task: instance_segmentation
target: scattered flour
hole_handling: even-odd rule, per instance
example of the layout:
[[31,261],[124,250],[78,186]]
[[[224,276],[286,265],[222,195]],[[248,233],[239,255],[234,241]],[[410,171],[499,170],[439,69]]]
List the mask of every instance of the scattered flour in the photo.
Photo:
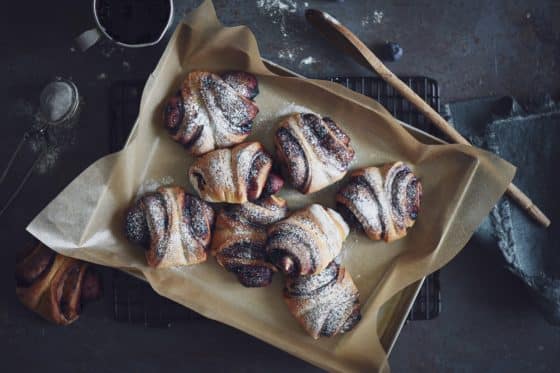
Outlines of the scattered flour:
[[294,50],[286,49],[284,50],[280,50],[278,53],[278,57],[282,59],[286,59],[293,60],[295,59],[295,54]]
[[381,24],[383,20],[384,15],[383,11],[376,10],[371,14],[369,14],[363,18],[362,17],[361,24],[363,27],[367,26],[371,24]]
[[[74,144],[76,140],[76,127],[82,107],[81,101],[77,113],[73,119],[55,126],[48,126],[40,112],[40,108],[27,101],[21,100],[17,100],[12,108],[14,115],[22,125],[29,128],[25,133],[24,143],[29,148],[36,158],[34,169],[38,174],[44,174],[51,170],[55,165],[61,154],[66,148]],[[17,155],[16,161],[19,159]]]
[[275,124],[283,117],[293,113],[311,113],[319,115],[312,110],[307,107],[297,104],[293,102],[286,102],[281,104],[279,108],[275,111],[271,110],[270,112],[258,116],[258,122],[255,123],[255,127],[259,127],[267,123],[271,124],[263,127],[271,128],[271,129],[275,128]]
[[382,11],[376,11],[378,10],[374,11],[373,16],[372,18],[374,23],[380,24],[382,22],[384,14]]
[[277,119],[286,115],[298,112],[303,113],[313,113],[315,114],[312,110],[304,106],[296,104],[297,103],[292,102],[288,103],[287,103],[280,108],[274,115]]
[[297,2],[294,0],[257,0],[256,5],[258,9],[261,13],[266,15],[271,18],[273,23],[280,25],[280,30],[283,37],[288,37],[288,29],[286,25],[286,17],[290,14],[296,13],[297,9]]
[[300,61],[299,65],[302,66],[310,65],[318,63],[318,62],[314,57],[310,56],[308,56]]
[[301,47],[287,47],[289,48],[285,48],[278,51],[278,58],[280,59],[287,60],[291,62],[294,62],[299,56],[303,50],[303,48]]
[[44,174],[52,168],[53,168],[59,158],[61,151],[61,149],[57,147],[48,147],[43,150],[40,156],[35,167],[39,174]]
[[285,12],[294,13],[297,11],[297,2],[294,0],[257,0],[256,3],[258,8],[262,10],[266,14],[270,16],[276,16],[280,14]]

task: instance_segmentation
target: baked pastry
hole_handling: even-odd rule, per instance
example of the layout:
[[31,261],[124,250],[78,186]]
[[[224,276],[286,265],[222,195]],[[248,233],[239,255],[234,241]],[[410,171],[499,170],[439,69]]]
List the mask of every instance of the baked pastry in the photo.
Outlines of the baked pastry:
[[341,216],[335,211],[318,204],[314,204],[297,211],[287,218],[270,226],[268,230],[267,251],[270,262],[287,275],[295,276],[316,274],[320,272],[341,252],[342,244],[349,232],[349,228]]
[[255,76],[244,72],[228,72],[221,77],[213,73],[201,71],[193,71],[187,75],[180,90],[168,101],[164,111],[164,119],[165,125],[174,140],[184,145],[194,155],[200,155],[217,148],[227,147],[240,143],[250,134],[252,127],[252,122],[258,112],[258,107],[251,99],[255,97],[258,92],[258,84]]
[[361,317],[358,291],[349,273],[335,259],[320,273],[308,276],[287,277],[284,289],[284,298],[290,311],[306,331],[316,340],[321,336],[329,337],[349,331],[360,321]]
[[234,273],[241,284],[247,287],[262,287],[267,286],[271,283],[274,270],[274,266],[267,262],[265,246],[267,237],[266,226],[284,218],[287,213],[286,201],[276,196],[270,196],[252,203],[248,202],[241,205],[229,205],[220,211],[216,219],[216,223],[212,241],[212,253],[216,258],[218,263],[227,270]]
[[66,257],[56,253],[39,242],[16,264],[16,295],[24,305],[46,319],[54,323],[67,326],[79,317],[82,307],[86,302],[100,298],[102,290],[102,285],[100,277],[89,264],[76,259]]
[[307,113],[297,113],[289,116],[281,121],[275,135],[275,142],[276,152],[288,180],[294,188],[305,194],[313,193],[341,179],[346,173],[355,154],[353,149],[350,145],[350,139],[334,121],[327,117],[321,118],[315,114]]
[[181,187],[159,187],[155,192],[146,194],[138,200],[128,212],[126,217],[125,232],[127,237],[131,242],[142,245],[146,248],[145,256],[150,267],[165,267],[195,264],[205,261],[207,257],[206,250],[210,243],[214,216],[214,212],[211,206],[198,198],[187,193]]
[[422,192],[422,185],[409,166],[400,161],[392,164],[387,164],[381,168],[371,167],[358,170],[352,173],[348,183],[337,194],[336,198],[339,209],[346,215],[350,217],[360,225],[371,240],[384,240],[389,242],[405,236],[408,228],[413,226],[418,214]]
[[191,183],[201,198],[209,202],[223,202],[240,204],[258,199],[265,189],[271,195],[282,187],[283,182],[280,177],[270,174],[272,159],[259,142],[250,142],[237,145],[230,149],[217,149],[196,159],[189,169],[188,174]]

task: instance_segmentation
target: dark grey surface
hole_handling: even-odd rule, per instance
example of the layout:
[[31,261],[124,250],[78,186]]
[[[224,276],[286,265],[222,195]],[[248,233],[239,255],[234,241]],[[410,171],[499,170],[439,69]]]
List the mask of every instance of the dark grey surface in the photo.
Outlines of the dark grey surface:
[[[75,142],[48,173],[35,175],[11,208],[0,220],[4,245],[2,252],[3,294],[0,316],[3,364],[20,367],[19,371],[144,371],[167,370],[218,371],[315,371],[313,367],[237,331],[213,322],[175,324],[171,329],[150,329],[113,322],[107,304],[100,303],[89,307],[79,322],[67,328],[57,328],[44,323],[17,303],[13,289],[13,264],[16,250],[27,240],[23,229],[33,216],[85,167],[108,152],[108,88],[115,79],[145,79],[156,63],[164,45],[138,50],[111,49],[109,44],[98,45],[86,53],[71,52],[71,38],[92,24],[89,1],[65,1],[56,2],[10,2],[2,12],[1,69],[3,115],[0,159],[5,161],[25,129],[21,108],[36,106],[40,89],[55,75],[71,76],[77,84],[85,102]],[[506,93],[525,99],[547,92],[558,95],[560,86],[560,23],[560,4],[556,1],[453,1],[445,2],[348,1],[342,2],[310,0],[309,5],[330,11],[371,45],[387,39],[398,41],[405,49],[404,58],[391,66],[396,72],[411,75],[427,75],[439,80],[444,101],[455,99]],[[500,255],[476,237],[441,273],[443,310],[438,320],[410,323],[404,329],[391,358],[393,371],[551,371],[555,371],[560,358],[560,329],[549,326],[533,307],[521,282],[503,268]],[[256,7],[256,1],[223,1],[215,1],[219,16],[227,24],[248,24],[256,34],[263,55],[309,76],[360,75],[368,72],[334,50],[306,25],[301,16],[304,2],[298,1],[298,12],[285,17],[286,37],[280,32],[280,22]],[[178,13],[191,8],[199,1],[175,1]],[[278,57],[280,52],[291,48],[296,56],[293,61]],[[381,23],[368,22],[366,16],[372,18],[374,10],[383,11]],[[301,59],[312,55],[320,63],[300,66]]]

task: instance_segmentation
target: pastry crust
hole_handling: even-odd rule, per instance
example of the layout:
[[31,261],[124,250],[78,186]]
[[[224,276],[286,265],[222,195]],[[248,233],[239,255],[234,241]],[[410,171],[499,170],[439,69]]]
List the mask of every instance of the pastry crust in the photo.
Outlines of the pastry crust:
[[370,167],[358,170],[351,174],[348,184],[339,190],[336,197],[339,209],[343,210],[359,224],[370,239],[375,240],[383,240],[390,242],[405,236],[408,228],[412,227],[416,220],[420,206],[420,202],[422,194],[422,185],[409,166],[400,161],[392,164],[387,164],[380,168]]
[[126,218],[126,235],[130,241],[142,245],[146,248],[145,254],[148,265],[152,267],[166,267],[195,264],[205,261],[207,257],[206,250],[210,243],[214,218],[214,212],[211,206],[198,198],[186,193],[181,187],[159,187],[156,192],[147,194],[140,198],[129,211]]
[[39,242],[34,247],[31,252],[16,265],[16,294],[24,305],[49,321],[61,325],[67,325],[75,321],[79,316],[83,303],[99,298],[101,294],[101,281],[99,276],[87,263],[58,254]]
[[280,270],[289,275],[293,276],[317,274],[323,270],[342,251],[342,244],[349,232],[349,228],[341,216],[335,211],[317,204],[313,204],[304,209],[295,212],[287,218],[272,225],[268,229],[267,251],[270,261]]
[[327,117],[321,118],[315,114],[307,113],[295,113],[283,119],[279,124],[275,136],[276,153],[282,165],[287,178],[296,189],[305,194],[313,193],[330,185],[341,179],[346,173],[355,154],[353,149],[350,145],[350,139],[334,121]]
[[276,196],[271,196],[253,203],[249,202],[242,205],[230,205],[221,210],[217,217],[212,242],[212,252],[219,264],[227,270],[234,273],[241,284],[247,287],[262,287],[270,285],[275,268],[266,261],[266,253],[265,246],[267,237],[266,230],[267,225],[283,219],[287,213],[286,201]]
[[219,149],[206,154],[195,161],[189,169],[188,174],[191,183],[201,198],[209,202],[223,202],[240,204],[257,200],[261,195],[267,182],[272,165],[272,159],[259,142],[242,143],[230,149]]
[[360,321],[361,317],[358,291],[349,273],[335,260],[320,273],[308,276],[290,277],[286,279],[284,290],[284,299],[291,313],[308,333],[315,339],[324,336],[328,337],[349,331]]
[[251,99],[259,92],[256,78],[252,74],[241,72],[230,72],[223,75],[226,80],[216,74],[203,71],[193,71],[188,74],[179,90],[167,103],[164,113],[164,122],[173,139],[182,144],[194,155],[201,155],[217,148],[227,147],[243,142],[252,130],[252,122],[258,112],[258,107]]

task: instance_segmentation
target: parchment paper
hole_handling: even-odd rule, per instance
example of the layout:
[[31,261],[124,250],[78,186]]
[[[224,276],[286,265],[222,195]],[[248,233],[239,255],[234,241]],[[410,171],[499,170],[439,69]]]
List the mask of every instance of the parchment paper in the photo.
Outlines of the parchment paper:
[[[247,27],[223,27],[218,21],[211,1],[205,1],[200,7],[187,16],[174,33],[159,63],[149,79],[143,93],[138,121],[123,151],[100,159],[83,172],[33,220],[27,229],[46,245],[63,254],[99,264],[123,269],[146,279],[158,293],[211,318],[235,327],[329,371],[359,371],[388,370],[376,327],[380,307],[398,291],[444,265],[464,246],[476,227],[494,204],[514,175],[514,167],[490,153],[460,145],[424,145],[407,133],[381,105],[333,83],[275,76],[263,65],[254,36]],[[282,299],[282,278],[277,274],[271,287],[260,289],[247,289],[238,284],[233,275],[220,268],[213,258],[202,264],[188,267],[153,270],[145,265],[143,250],[128,243],[123,234],[123,221],[126,210],[135,199],[144,180],[172,176],[176,183],[192,191],[185,173],[192,159],[179,144],[172,141],[162,126],[162,108],[167,97],[178,89],[184,76],[193,69],[220,71],[236,69],[250,71],[258,76],[261,94],[255,98],[260,110],[251,139],[259,139],[272,154],[272,132],[277,119],[294,111],[309,110],[332,118],[348,132],[357,155],[352,169],[399,160],[412,164],[423,183],[424,195],[417,223],[405,238],[390,244],[369,241],[362,233],[352,231],[345,244],[343,261],[353,277],[360,292],[363,318],[354,330],[344,335],[315,341],[304,332],[290,314]],[[334,193],[340,185],[335,185],[308,197],[286,188],[282,193],[292,210],[316,201],[334,207]]]

